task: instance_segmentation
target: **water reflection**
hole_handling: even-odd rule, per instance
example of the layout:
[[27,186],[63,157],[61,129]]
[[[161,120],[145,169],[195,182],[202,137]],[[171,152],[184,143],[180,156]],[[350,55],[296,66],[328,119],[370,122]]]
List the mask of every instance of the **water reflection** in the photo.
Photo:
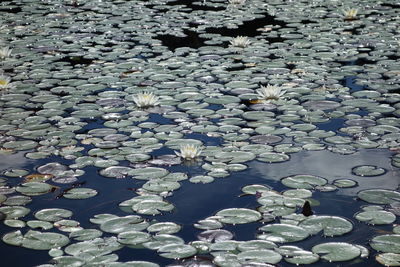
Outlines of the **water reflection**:
[[[255,161],[249,164],[251,174],[260,176],[266,179],[276,180],[277,181],[284,177],[299,174],[310,174],[324,177],[330,182],[340,178],[352,179],[358,182],[359,186],[351,188],[341,189],[338,194],[353,196],[361,190],[373,188],[397,189],[400,182],[399,170],[391,166],[390,162],[391,152],[383,149],[370,149],[368,150],[361,150],[351,155],[342,155],[330,152],[326,150],[322,151],[305,151],[291,155],[290,161],[272,164],[267,164]],[[375,165],[383,168],[388,171],[383,175],[372,177],[362,177],[352,174],[352,168],[361,165]]]

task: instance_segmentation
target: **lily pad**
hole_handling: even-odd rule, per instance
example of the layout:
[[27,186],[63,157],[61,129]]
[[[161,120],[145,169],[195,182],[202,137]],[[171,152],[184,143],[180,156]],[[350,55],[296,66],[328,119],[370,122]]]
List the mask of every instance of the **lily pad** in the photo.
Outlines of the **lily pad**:
[[359,191],[357,195],[360,199],[373,204],[389,204],[400,201],[400,192],[398,192],[393,190],[379,189],[366,189],[368,190]]
[[308,217],[298,225],[302,227],[306,230],[312,235],[314,235],[322,231],[324,236],[339,236],[345,234],[349,232],[353,229],[353,224],[345,218],[334,216],[319,216],[313,215]]
[[170,244],[160,247],[157,251],[160,256],[167,258],[178,259],[182,258],[186,258],[194,255],[197,253],[197,249],[191,246],[192,245],[182,244]]
[[358,166],[353,168],[352,171],[355,175],[360,176],[377,176],[382,175],[387,171],[383,168],[377,167],[378,166],[366,165],[361,165],[363,166]]
[[393,223],[396,219],[396,215],[390,212],[382,210],[366,210],[368,211],[363,211],[356,214],[355,217],[357,220],[368,223],[369,224],[375,225],[375,224],[379,225],[384,224],[389,224]]
[[325,243],[317,245],[312,248],[312,252],[320,255],[321,259],[324,259],[330,262],[348,261],[360,256],[361,252],[359,248],[354,245],[348,243],[340,242],[327,242],[329,243]]
[[398,253],[380,253],[382,254],[378,254],[375,258],[380,264],[387,266],[400,266],[400,254]]
[[382,235],[374,237],[370,242],[370,246],[374,249],[381,252],[392,253],[398,253],[400,250],[400,235],[396,234],[389,234],[385,235]]
[[295,246],[279,246],[281,247],[275,249],[275,251],[279,252],[280,254],[284,256],[284,260],[292,264],[300,265],[301,264],[311,264],[317,262],[319,259],[319,255],[314,253],[310,251],[304,250],[302,248]]
[[262,217],[260,213],[254,210],[243,208],[232,208],[230,209],[225,209],[218,212],[217,212],[216,216],[221,217],[217,219],[222,223],[235,224],[243,224],[258,221]]
[[43,209],[35,213],[34,215],[38,220],[47,221],[53,222],[58,221],[65,218],[71,217],[73,213],[70,211],[65,209],[53,208],[51,209]]
[[257,237],[257,238],[273,242],[282,243],[293,242],[300,241],[305,239],[309,236],[309,232],[302,228],[303,227],[287,224],[269,224],[271,225],[266,225],[258,229],[265,232]]
[[327,184],[327,180],[324,178],[318,176],[310,175],[296,175],[292,176],[286,177],[280,180],[286,186],[291,188],[304,189],[313,189],[317,186],[323,186]]
[[93,189],[88,188],[84,188],[80,187],[81,188],[73,188],[69,190],[63,194],[63,197],[70,199],[84,199],[96,196],[97,195],[97,191]]
[[38,250],[49,250],[53,248],[58,248],[67,245],[69,242],[69,238],[63,235],[58,233],[46,232],[41,232],[30,230],[24,235],[24,237],[22,243],[22,247]]
[[237,259],[243,264],[249,263],[251,264],[264,263],[275,264],[279,262],[282,258],[282,256],[278,253],[272,250],[267,249],[264,249],[260,250],[256,250],[240,252],[237,256]]

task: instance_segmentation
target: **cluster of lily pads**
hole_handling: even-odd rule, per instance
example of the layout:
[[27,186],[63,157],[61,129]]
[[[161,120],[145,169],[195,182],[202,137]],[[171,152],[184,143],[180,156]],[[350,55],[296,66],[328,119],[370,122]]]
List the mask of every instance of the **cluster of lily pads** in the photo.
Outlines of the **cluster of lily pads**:
[[[367,245],[336,241],[329,238],[349,234],[353,229],[353,221],[340,216],[303,214],[305,205],[316,205],[312,194],[358,186],[355,180],[344,178],[330,182],[325,178],[307,173],[282,177],[279,184],[290,189],[280,192],[265,184],[246,185],[241,191],[255,200],[258,207],[225,208],[193,225],[199,232],[196,240],[186,241],[178,235],[182,226],[174,222],[162,221],[162,215],[173,211],[176,206],[169,199],[176,190],[184,190],[186,182],[207,184],[236,172],[245,171],[253,160],[269,164],[289,161],[294,153],[325,150],[344,155],[355,155],[363,149],[389,149],[392,153],[391,163],[395,174],[400,163],[399,31],[398,5],[392,1],[352,1],[351,6],[343,6],[334,1],[299,1],[295,2],[250,0],[210,1],[63,1],[53,0],[38,2],[14,0],[0,5],[2,26],[0,30],[0,91],[0,155],[5,158],[22,152],[28,161],[38,162],[36,169],[9,167],[2,172],[0,192],[0,215],[4,224],[17,230],[7,233],[1,238],[6,244],[40,250],[48,250],[53,262],[40,266],[160,266],[149,261],[118,262],[117,251],[123,248],[154,250],[161,257],[186,260],[170,266],[187,266],[194,264],[209,266],[270,266],[277,263],[310,264],[322,260],[332,262],[366,258],[373,250],[377,262],[389,266],[400,266],[400,228],[396,225],[400,195],[398,189],[369,189],[358,192],[357,197],[369,204],[356,213],[353,220],[375,225],[393,225],[391,232],[373,237]],[[37,196],[55,194],[57,198],[81,200],[102,196],[89,186],[104,179],[132,179],[138,186],[133,197],[118,203],[119,210],[129,215],[121,216],[112,213],[94,214],[90,220],[93,228],[83,228],[71,209],[47,208],[31,211],[29,205]],[[235,241],[235,233],[224,228],[235,225],[259,223],[253,240]],[[371,178],[385,174],[388,170],[376,165],[359,165],[350,170],[353,175]],[[304,250],[298,243],[321,233],[327,241]],[[82,180],[92,166],[98,170],[99,179],[83,184]],[[244,34],[241,25],[264,19],[265,24]],[[172,35],[177,41],[173,47],[168,46],[166,40]],[[188,172],[173,171],[175,166],[187,166]],[[23,219],[32,214],[36,219]],[[154,215],[161,221],[152,221]],[[199,45],[195,48],[188,40]]]

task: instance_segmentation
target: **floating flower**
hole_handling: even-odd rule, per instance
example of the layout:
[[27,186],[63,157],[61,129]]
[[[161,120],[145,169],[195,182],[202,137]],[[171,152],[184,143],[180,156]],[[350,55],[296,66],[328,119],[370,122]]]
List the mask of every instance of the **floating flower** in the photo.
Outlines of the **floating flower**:
[[245,4],[246,0],[229,0],[229,4],[234,5],[241,5]]
[[11,82],[10,84],[11,78],[7,76],[1,75],[0,78],[0,90],[3,90],[11,88]]
[[346,8],[348,9],[343,9],[342,12],[344,16],[344,19],[347,20],[352,20],[356,19],[357,13],[358,13],[358,9],[352,8]]
[[12,49],[11,49],[8,47],[4,47],[0,48],[0,59],[4,60],[5,59],[10,57],[11,55]]
[[251,42],[248,38],[249,37],[243,36],[238,36],[234,38],[230,41],[231,46],[235,47],[244,48],[248,46]]
[[133,100],[138,107],[143,108],[148,107],[155,106],[159,104],[157,96],[150,92],[145,92],[141,93],[136,94],[138,95],[133,96]]
[[280,87],[272,85],[268,85],[265,87],[266,86],[261,86],[261,88],[257,90],[258,95],[263,99],[261,100],[277,100],[281,97],[286,93],[286,90],[282,90]]
[[182,145],[180,148],[180,152],[175,152],[178,156],[186,160],[191,160],[201,155],[202,150],[199,146],[188,144],[185,145]]

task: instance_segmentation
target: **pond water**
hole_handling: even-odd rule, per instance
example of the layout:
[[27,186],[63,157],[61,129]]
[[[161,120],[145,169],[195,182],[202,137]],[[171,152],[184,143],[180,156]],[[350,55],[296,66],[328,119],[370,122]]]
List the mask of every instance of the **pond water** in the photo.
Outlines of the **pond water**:
[[0,222],[2,266],[230,266],[400,266],[400,117],[399,5],[393,1],[272,1],[254,0],[170,1],[166,0],[60,1],[13,0],[0,2],[1,23],[0,32]]

